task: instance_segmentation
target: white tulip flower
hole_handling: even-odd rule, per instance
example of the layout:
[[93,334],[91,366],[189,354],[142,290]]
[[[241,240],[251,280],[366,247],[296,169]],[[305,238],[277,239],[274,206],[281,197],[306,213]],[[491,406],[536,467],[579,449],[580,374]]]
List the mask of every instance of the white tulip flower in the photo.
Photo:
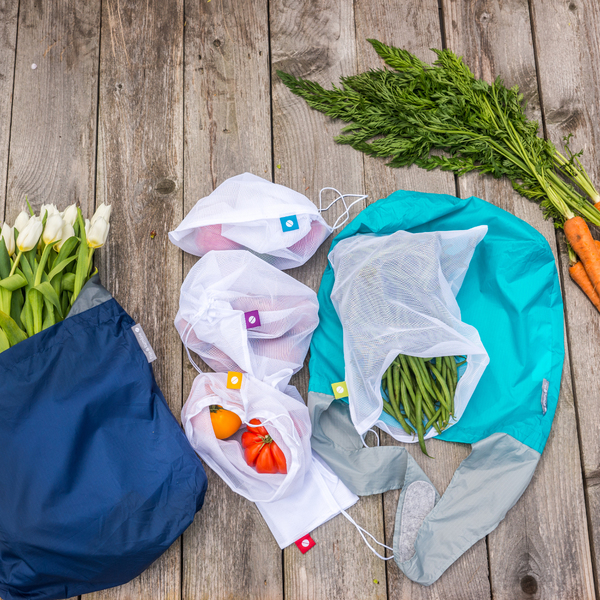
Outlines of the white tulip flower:
[[45,213],[47,213],[48,217],[48,218],[56,214],[60,214],[56,205],[52,204],[43,204],[40,209],[40,218],[44,218]]
[[75,224],[78,214],[77,208],[76,204],[72,204],[64,211],[62,216],[64,221],[72,226]]
[[14,224],[14,229],[15,229],[19,232],[23,231],[29,221],[30,218],[28,213],[24,211],[21,211],[21,212],[18,216]]
[[31,218],[23,230],[19,233],[16,245],[20,252],[27,252],[35,248],[42,234],[44,228],[41,217],[31,217]]
[[73,226],[68,221],[63,221],[63,225],[61,235],[61,239],[55,244],[54,249],[59,252],[64,244],[69,238],[74,237],[75,234]]
[[90,224],[89,232],[86,232],[87,242],[89,247],[94,249],[102,247],[105,243],[110,229],[110,225],[103,217],[98,217],[94,223]]
[[58,242],[61,238],[62,231],[64,222],[59,213],[49,216],[47,219],[42,237],[43,241],[47,246]]
[[84,227],[86,234],[86,238],[90,228],[90,220],[86,218],[85,220],[84,218]]
[[103,218],[109,224],[112,209],[111,205],[105,205],[103,202],[97,209],[93,216],[91,220],[91,225],[95,225],[93,224],[98,220],[96,219]]
[[15,244],[14,229],[5,222],[2,227],[1,232],[1,238],[4,239],[7,250],[10,257],[15,253]]

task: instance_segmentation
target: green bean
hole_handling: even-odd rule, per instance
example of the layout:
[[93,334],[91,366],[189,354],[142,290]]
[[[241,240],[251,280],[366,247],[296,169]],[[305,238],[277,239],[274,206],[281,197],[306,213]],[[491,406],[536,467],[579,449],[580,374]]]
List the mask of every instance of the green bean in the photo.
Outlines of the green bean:
[[[418,417],[416,425],[418,438],[420,447],[423,453],[429,456],[427,452],[424,440],[423,423],[422,418]],[[416,400],[416,405],[415,409],[418,416],[421,415],[421,403],[422,399],[419,391],[417,391]]]
[[394,395],[395,401],[395,407],[398,412],[400,412],[400,376],[399,372],[400,370],[398,366],[394,363],[394,365],[392,370],[393,374]]
[[425,433],[430,428],[439,417],[441,414],[442,410],[441,406],[436,412],[433,417],[429,420],[425,426]]
[[401,400],[406,414],[409,420],[413,423],[415,423],[415,418],[413,412],[413,406],[411,405],[404,378],[400,379],[400,384]]
[[445,357],[449,369],[454,383],[454,387],[456,387],[458,381],[456,364],[455,357],[449,356],[450,357]]
[[396,416],[394,412],[386,401],[384,401],[383,406],[383,410],[393,418],[396,419]]
[[442,360],[440,357],[436,357],[435,360],[435,365],[439,372],[440,371],[441,373],[442,364]]
[[416,381],[418,389],[422,395],[426,395],[428,391],[422,375],[421,368],[420,370],[419,363],[420,359],[415,358],[417,357],[407,356],[408,360],[411,365]]
[[394,394],[392,376],[392,371],[391,364],[390,366],[386,372],[386,376],[387,384],[388,394],[390,401],[390,402],[393,406],[394,400]]
[[443,405],[444,403],[446,408],[450,412],[450,407],[451,401],[450,392],[444,379],[442,379],[441,375],[435,367],[431,366],[430,368],[441,386],[445,395],[447,400],[447,404],[440,401]]

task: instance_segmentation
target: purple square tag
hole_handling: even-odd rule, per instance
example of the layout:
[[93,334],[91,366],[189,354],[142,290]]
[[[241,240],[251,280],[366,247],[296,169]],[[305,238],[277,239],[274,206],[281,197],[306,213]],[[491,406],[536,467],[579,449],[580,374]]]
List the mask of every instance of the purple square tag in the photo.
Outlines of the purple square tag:
[[248,329],[259,327],[261,324],[258,310],[255,310],[244,313],[247,330]]

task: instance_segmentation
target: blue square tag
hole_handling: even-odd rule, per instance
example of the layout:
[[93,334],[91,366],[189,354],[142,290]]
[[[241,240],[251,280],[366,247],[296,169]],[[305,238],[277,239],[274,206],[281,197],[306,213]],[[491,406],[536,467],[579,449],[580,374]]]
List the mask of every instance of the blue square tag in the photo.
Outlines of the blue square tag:
[[300,229],[296,215],[292,215],[290,216],[280,218],[282,228],[283,232],[287,232]]

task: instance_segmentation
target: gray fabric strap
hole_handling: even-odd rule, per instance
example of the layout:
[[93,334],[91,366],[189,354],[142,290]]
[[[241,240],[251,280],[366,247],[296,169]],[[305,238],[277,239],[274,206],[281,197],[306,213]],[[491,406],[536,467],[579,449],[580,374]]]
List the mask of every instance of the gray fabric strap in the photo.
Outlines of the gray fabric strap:
[[313,448],[331,467],[351,490],[358,495],[370,495],[402,487],[397,510],[393,547],[395,560],[401,570],[412,580],[423,585],[429,585],[436,581],[451,564],[471,546],[494,529],[520,497],[530,482],[540,457],[539,453],[505,434],[497,433],[473,445],[471,454],[460,464],[442,498],[414,460],[403,447],[394,446],[365,448],[351,421],[348,405],[325,394],[309,392],[308,403],[313,429],[311,441]]
[[99,305],[113,298],[112,296],[100,283],[99,275],[93,275],[84,286],[81,291],[71,309],[67,317],[71,317],[86,311]]

